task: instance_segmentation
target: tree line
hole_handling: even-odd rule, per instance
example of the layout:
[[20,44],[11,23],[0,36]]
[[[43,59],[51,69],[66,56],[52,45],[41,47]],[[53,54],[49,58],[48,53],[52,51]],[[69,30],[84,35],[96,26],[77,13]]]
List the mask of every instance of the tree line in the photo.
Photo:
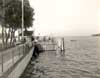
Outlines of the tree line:
[[[20,0],[0,0],[0,12],[1,10],[0,16],[0,20],[1,18],[0,22],[2,30],[2,42],[3,44],[7,44],[8,43],[8,39],[10,39],[10,44],[13,44],[14,43],[15,33],[17,30],[21,30],[22,28],[22,1]],[[23,10],[24,8],[24,18],[23,16],[24,24],[24,30],[27,30],[27,28],[32,27],[33,22],[34,20],[33,15],[34,17],[34,10],[30,5],[28,0],[27,1],[27,3],[24,3],[23,8],[24,6]],[[6,2],[7,1],[9,2]]]

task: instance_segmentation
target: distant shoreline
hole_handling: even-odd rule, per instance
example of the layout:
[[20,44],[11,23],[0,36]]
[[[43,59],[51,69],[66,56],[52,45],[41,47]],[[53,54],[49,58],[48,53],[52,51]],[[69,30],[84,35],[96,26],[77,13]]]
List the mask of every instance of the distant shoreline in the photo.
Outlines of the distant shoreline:
[[94,34],[91,36],[100,36],[100,32],[99,34]]

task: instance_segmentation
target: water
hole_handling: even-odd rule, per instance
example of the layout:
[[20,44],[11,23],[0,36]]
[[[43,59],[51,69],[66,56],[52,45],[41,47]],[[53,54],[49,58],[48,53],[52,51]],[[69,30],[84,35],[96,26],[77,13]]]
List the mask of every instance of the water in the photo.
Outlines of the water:
[[[27,76],[26,78],[55,78],[100,78],[100,38],[98,37],[65,37],[65,44],[66,50],[65,55],[63,55],[57,54],[56,56],[55,52],[51,51],[50,51],[40,54],[39,58],[34,61],[31,62],[32,64],[28,66],[28,71],[30,70],[31,73],[27,73],[26,76]],[[25,72],[24,75],[25,77]],[[22,78],[24,78],[23,76]]]

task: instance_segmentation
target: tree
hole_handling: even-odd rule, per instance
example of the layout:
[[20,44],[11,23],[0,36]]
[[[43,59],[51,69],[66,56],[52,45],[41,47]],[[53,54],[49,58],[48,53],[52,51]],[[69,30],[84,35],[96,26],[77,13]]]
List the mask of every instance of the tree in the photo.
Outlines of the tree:
[[34,12],[33,14],[34,9],[32,9],[32,8],[28,6],[24,6],[24,28],[26,29],[30,27],[32,27],[33,22],[32,24],[32,21],[35,19],[33,18]]
[[[15,32],[15,31],[22,28],[21,26],[22,22],[22,6],[21,8],[22,4],[21,1],[17,0],[15,0],[9,4],[5,10],[5,28],[9,29],[8,30],[8,36],[6,32],[6,34],[8,38],[7,38],[8,40],[9,36],[12,43],[14,38]],[[34,10],[29,6],[31,5],[25,5],[24,3],[24,27],[27,31],[27,28],[32,27],[33,17],[34,13],[33,12]],[[11,33],[11,37],[10,35]],[[6,41],[7,43],[7,40]]]

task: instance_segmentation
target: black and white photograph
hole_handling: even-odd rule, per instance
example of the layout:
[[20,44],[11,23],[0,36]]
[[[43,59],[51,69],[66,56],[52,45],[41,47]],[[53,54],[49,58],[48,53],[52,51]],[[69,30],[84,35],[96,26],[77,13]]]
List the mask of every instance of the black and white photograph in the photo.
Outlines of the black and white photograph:
[[100,78],[100,0],[0,0],[0,78]]

